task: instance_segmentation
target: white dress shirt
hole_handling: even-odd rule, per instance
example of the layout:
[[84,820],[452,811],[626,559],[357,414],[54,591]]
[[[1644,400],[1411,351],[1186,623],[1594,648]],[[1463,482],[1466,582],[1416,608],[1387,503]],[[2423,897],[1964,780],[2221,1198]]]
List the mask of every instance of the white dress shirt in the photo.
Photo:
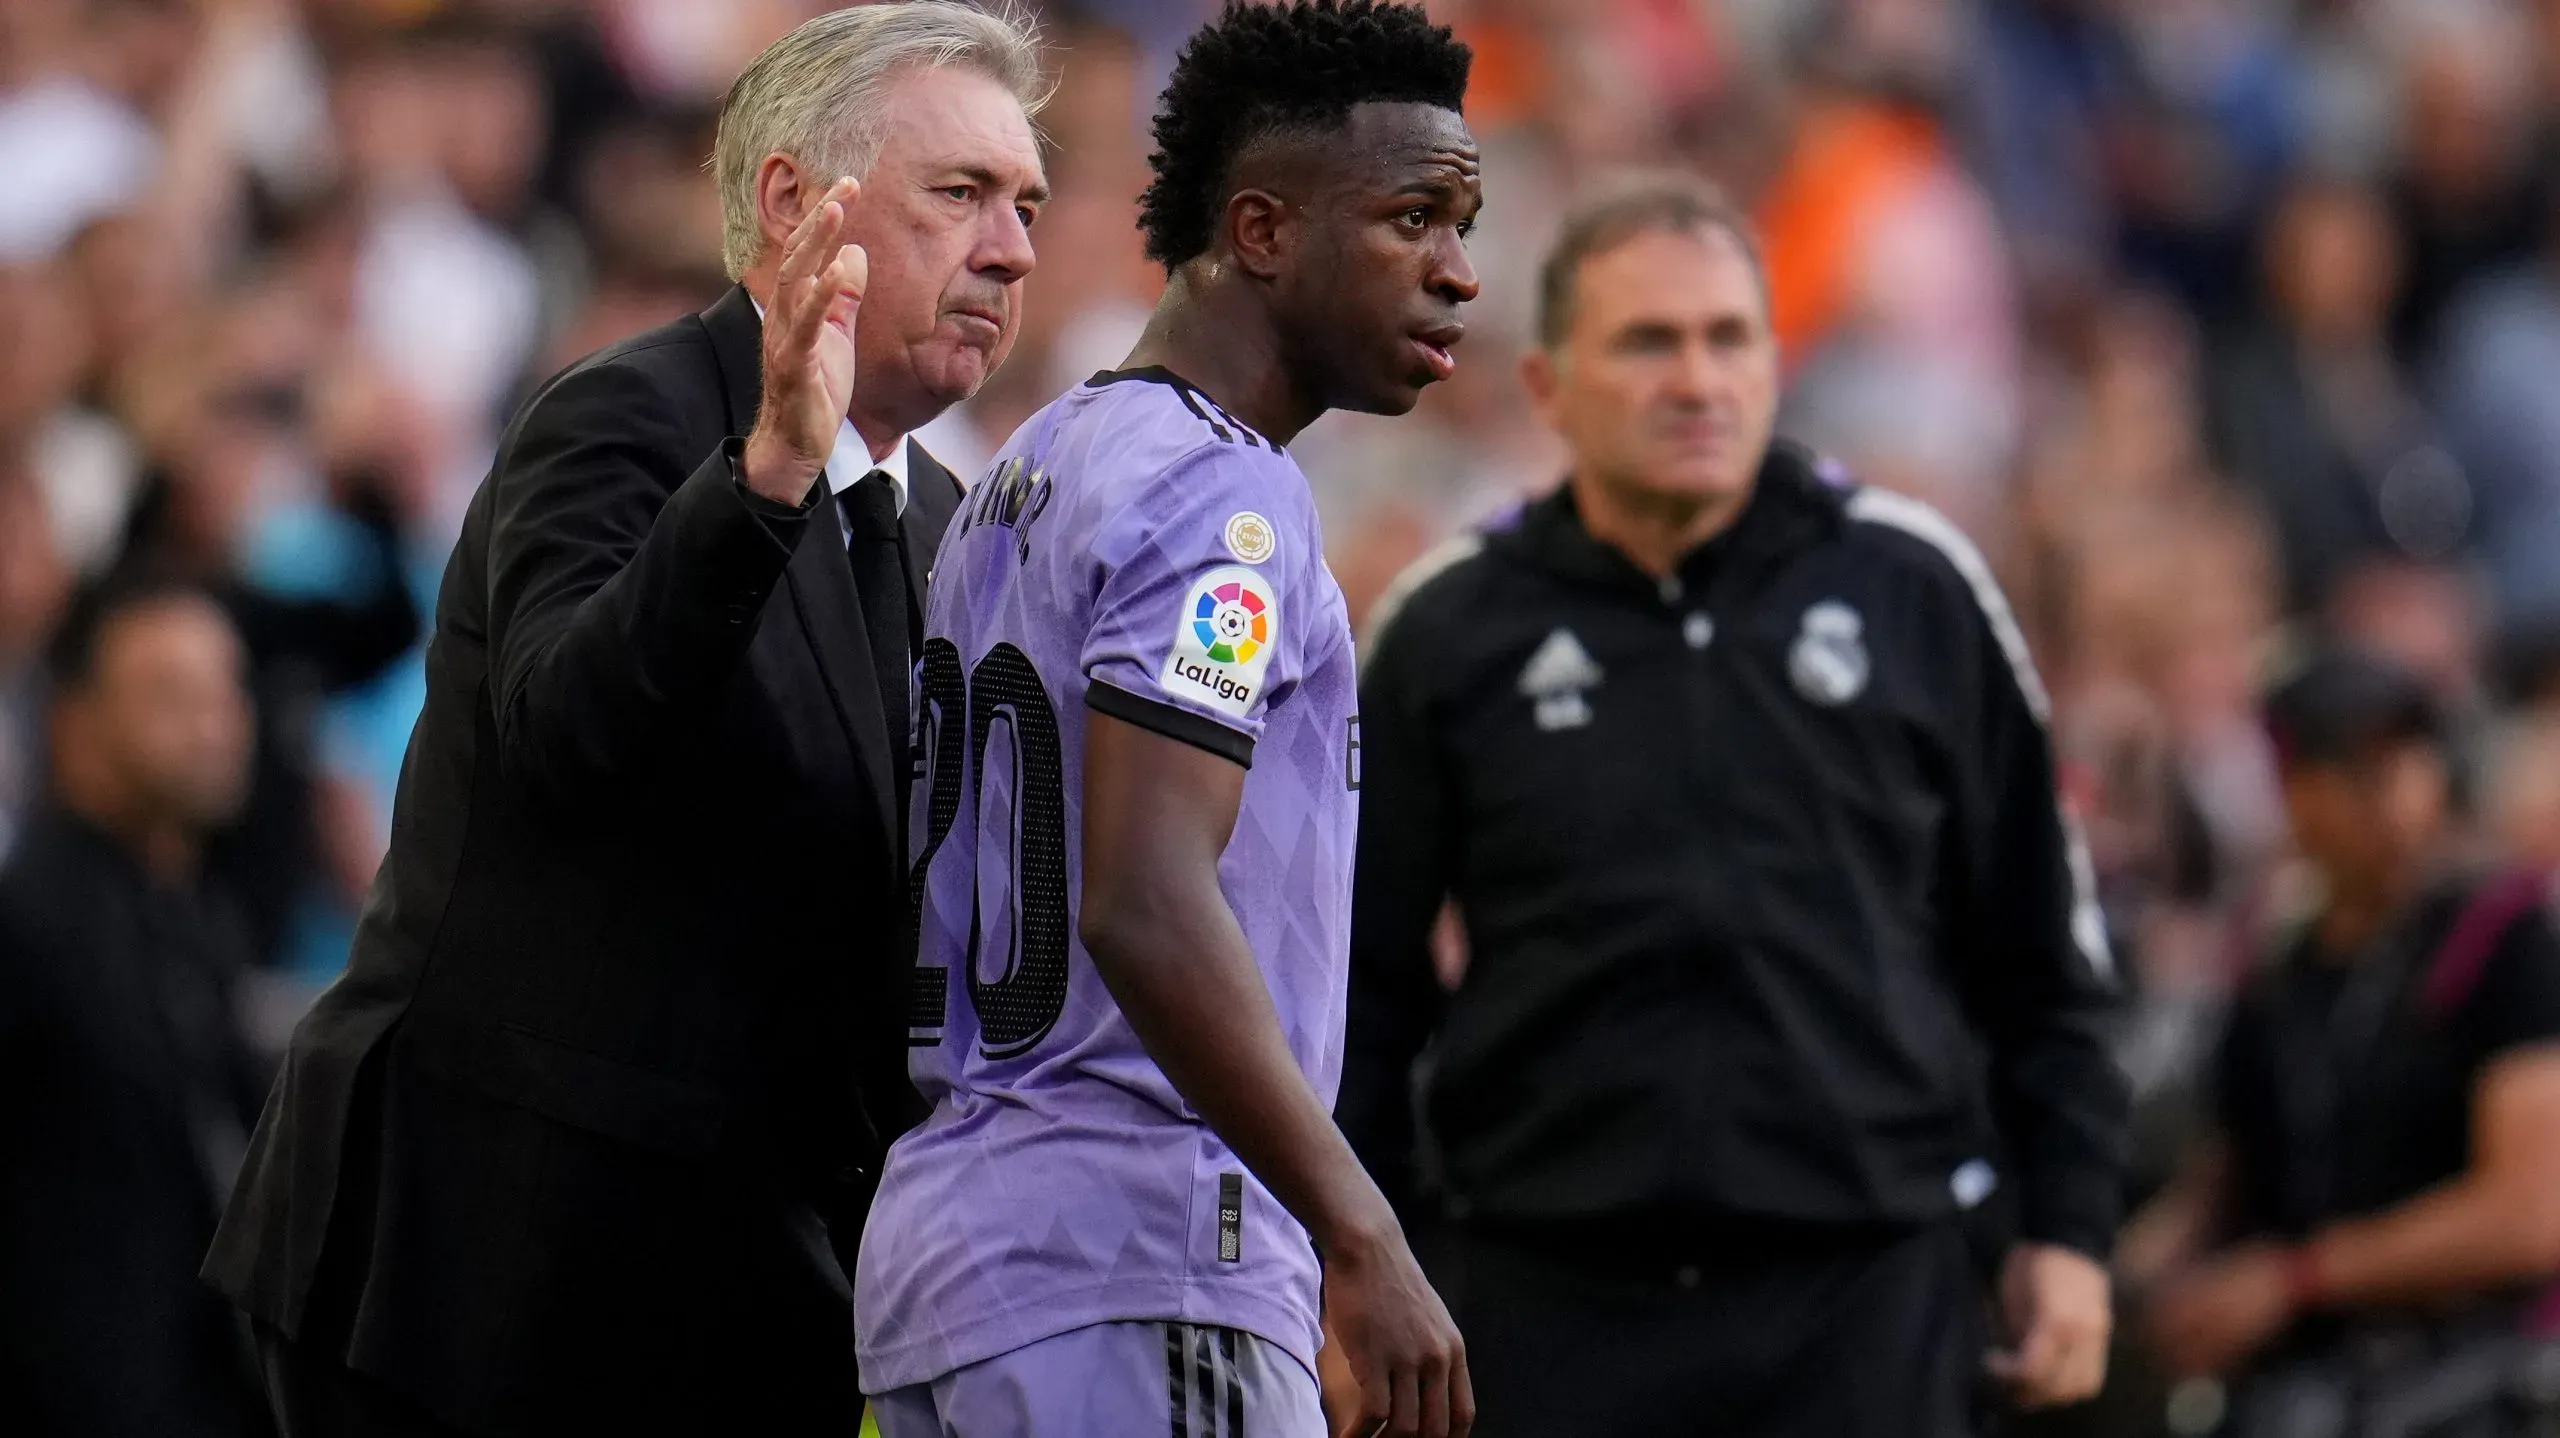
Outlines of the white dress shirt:
[[[908,443],[903,435],[896,441],[887,456],[877,461],[871,460],[867,443],[848,419],[841,422],[836,442],[825,467],[826,482],[831,495],[839,494],[875,471],[887,475],[895,496],[897,511],[902,515],[907,503],[908,489]],[[841,506],[837,506],[840,526],[846,526]],[[845,536],[849,543],[851,536],[847,526]]]

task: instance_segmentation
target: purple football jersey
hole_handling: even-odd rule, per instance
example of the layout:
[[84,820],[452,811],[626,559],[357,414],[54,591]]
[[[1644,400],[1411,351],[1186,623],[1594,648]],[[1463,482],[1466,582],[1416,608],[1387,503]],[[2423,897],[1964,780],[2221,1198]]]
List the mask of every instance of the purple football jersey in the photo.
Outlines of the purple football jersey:
[[862,1242],[856,1278],[862,1376],[873,1393],[920,1382],[1095,1322],[1159,1320],[1230,1327],[1263,1336],[1312,1368],[1318,1340],[1318,1270],[1306,1233],[1178,1096],[1116,1006],[1076,934],[1081,875],[1081,759],[1090,709],[1249,764],[1237,826],[1219,864],[1222,889],[1261,968],[1293,1054],[1328,1106],[1339,1084],[1357,785],[1356,671],[1344,601],[1324,561],[1313,498],[1295,461],[1167,372],[1144,370],[1095,377],[1029,419],[966,499],[936,558],[915,707],[919,761],[911,823],[919,945],[910,1069],[932,1113],[892,1148]]

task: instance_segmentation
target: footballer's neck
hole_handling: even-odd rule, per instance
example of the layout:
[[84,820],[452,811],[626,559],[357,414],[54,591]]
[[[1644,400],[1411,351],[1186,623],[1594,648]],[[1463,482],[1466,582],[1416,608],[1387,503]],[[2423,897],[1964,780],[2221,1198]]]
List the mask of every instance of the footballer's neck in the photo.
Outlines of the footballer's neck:
[[1324,405],[1295,383],[1260,286],[1250,283],[1227,262],[1206,256],[1176,268],[1147,326],[1123,367],[1162,366],[1199,389],[1232,415],[1276,444],[1287,444],[1323,413]]

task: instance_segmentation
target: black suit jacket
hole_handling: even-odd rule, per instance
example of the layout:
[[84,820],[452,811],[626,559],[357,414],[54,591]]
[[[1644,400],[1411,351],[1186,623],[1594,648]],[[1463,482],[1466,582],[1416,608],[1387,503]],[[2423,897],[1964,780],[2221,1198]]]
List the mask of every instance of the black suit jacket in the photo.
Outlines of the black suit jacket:
[[[850,567],[822,482],[798,511],[763,502],[738,485],[733,466],[760,399],[759,320],[743,290],[707,309],[590,357],[541,388],[508,429],[447,567],[427,658],[428,696],[403,766],[389,854],[360,923],[349,969],[299,1026],[205,1271],[246,1312],[389,1382],[449,1420],[492,1432],[851,1431],[859,1412],[848,1270],[878,1153],[913,1116],[904,1070],[903,987],[909,963],[899,794],[908,745],[886,729]],[[911,449],[906,532],[915,594],[961,491],[948,471]]]

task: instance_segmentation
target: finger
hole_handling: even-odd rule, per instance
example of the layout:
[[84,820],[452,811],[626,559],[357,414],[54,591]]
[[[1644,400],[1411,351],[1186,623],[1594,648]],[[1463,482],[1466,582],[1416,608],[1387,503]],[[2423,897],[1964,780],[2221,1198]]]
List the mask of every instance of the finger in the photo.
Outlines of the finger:
[[2072,1402],[2084,1395],[2081,1391],[2088,1359],[2086,1346],[2074,1341],[2065,1340],[2056,1345],[2044,1370],[2024,1373],[2020,1390],[2021,1405],[2031,1408],[2048,1408]]
[[777,284],[776,303],[791,307],[789,312],[796,316],[807,307],[810,298],[820,293],[824,272],[833,262],[841,246],[842,208],[831,200],[821,205],[815,217],[817,222],[806,238],[795,260],[796,268],[787,269]]
[[1466,1356],[1462,1345],[1455,1357],[1449,1380],[1450,1392],[1450,1438],[1468,1438],[1477,1411]]
[[1390,1438],[1420,1438],[1420,1398],[1417,1373],[1409,1367],[1394,1372],[1391,1382],[1392,1407],[1386,1431]]
[[859,295],[847,300],[844,290],[848,261],[841,256],[815,278],[816,287],[809,302],[796,318],[813,342],[820,328],[831,321],[843,323],[848,329],[858,305]]
[[850,177],[843,177],[822,196],[820,209],[827,212],[820,227],[813,230],[808,242],[811,253],[810,269],[821,269],[835,257],[850,228],[852,206],[860,191],[860,185]]
[[[849,221],[847,205],[840,196],[845,190],[841,184],[824,195],[804,221],[777,274],[774,305],[782,311],[787,325],[806,309],[810,298],[819,293],[817,281],[839,253]],[[822,299],[817,307],[826,307]]]
[[820,329],[831,319],[842,319],[849,329],[855,304],[847,304],[840,316],[838,309],[847,261],[840,255],[822,272],[810,277],[806,292],[784,320],[784,338],[790,355],[804,358],[813,352]]
[[1417,1425],[1421,1438],[1448,1438],[1449,1430],[1448,1372],[1435,1363],[1426,1363],[1417,1376]]
[[832,286],[835,297],[858,304],[867,290],[868,272],[867,250],[861,245],[847,242],[840,247],[837,260],[832,269],[835,273]]
[[860,245],[848,244],[841,248],[838,259],[822,279],[820,308],[825,319],[842,326],[849,334],[859,309],[867,281],[867,254]]
[[1382,1379],[1375,1387],[1364,1385],[1361,1390],[1361,1398],[1351,1431],[1363,1438],[1373,1438],[1388,1431],[1393,1411],[1391,1389]]
[[2052,1407],[2070,1403],[2081,1397],[2087,1360],[2084,1349],[2075,1344],[2066,1344],[2057,1355],[2051,1370],[2041,1376],[2041,1380],[2032,1385],[2031,1402],[2038,1407]]
[[2042,1387],[2050,1384],[2066,1349],[2065,1334],[2051,1322],[2038,1322],[2027,1330],[2017,1348],[2018,1380],[2032,1387]]
[[821,225],[829,222],[828,206],[843,186],[841,182],[821,195],[786,239],[781,264],[778,271],[778,288],[787,287],[807,275],[817,264],[818,247],[811,243]]
[[2081,1402],[2097,1396],[2105,1387],[2109,1366],[2109,1346],[2102,1342],[2093,1342],[2081,1350],[2064,1387],[2063,1402]]
[[1390,1421],[1393,1412],[1392,1389],[1387,1369],[1371,1355],[1363,1354],[1355,1361],[1355,1381],[1357,1385],[1357,1418],[1353,1431],[1363,1435],[1373,1435],[1382,1431]]

